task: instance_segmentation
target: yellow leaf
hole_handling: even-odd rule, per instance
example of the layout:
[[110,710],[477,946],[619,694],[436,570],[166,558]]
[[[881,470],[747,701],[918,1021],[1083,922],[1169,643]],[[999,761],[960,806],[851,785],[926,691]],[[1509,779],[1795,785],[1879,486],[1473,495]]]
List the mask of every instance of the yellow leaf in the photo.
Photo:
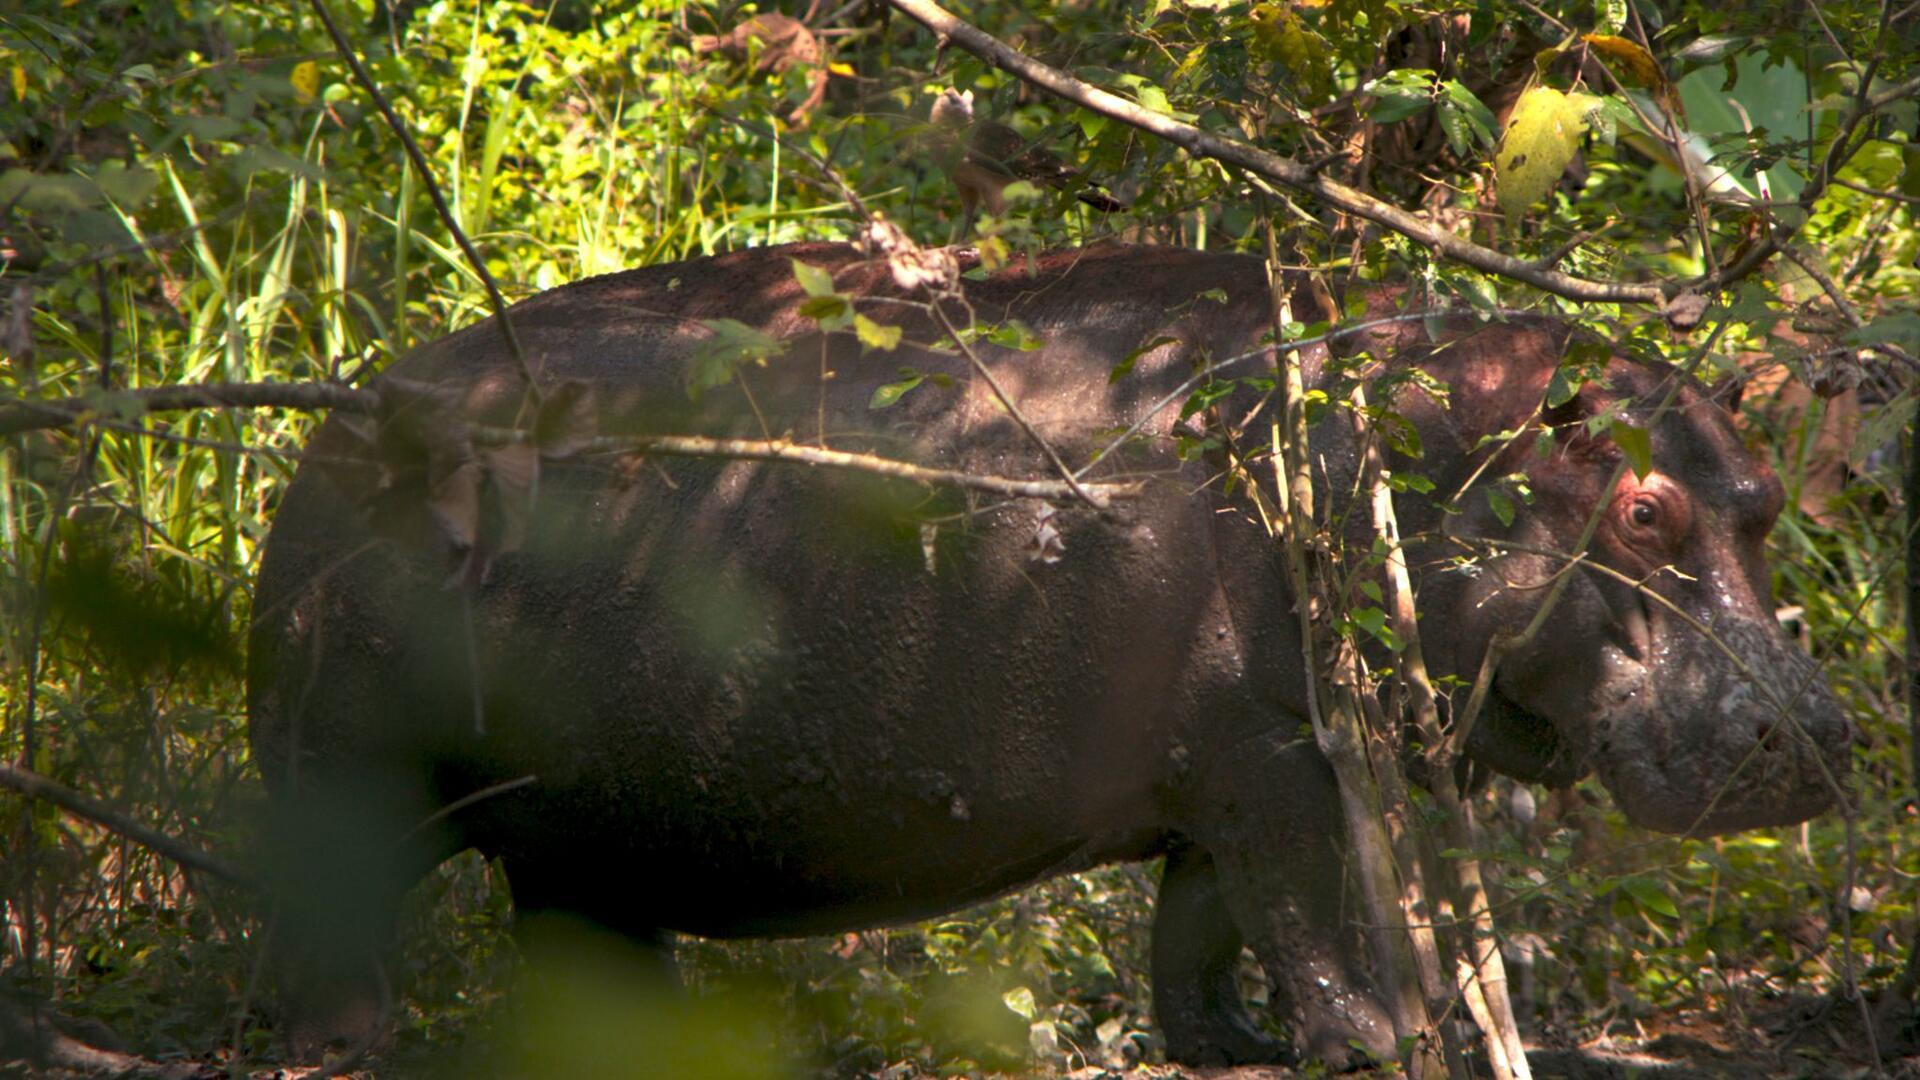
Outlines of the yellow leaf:
[[1255,54],[1276,62],[1290,74],[1302,97],[1310,101],[1322,100],[1331,88],[1332,73],[1329,58],[1333,51],[1326,39],[1305,25],[1292,8],[1280,3],[1265,3],[1250,11]]
[[855,77],[856,73],[854,69],[847,63],[838,61],[829,63],[828,68],[829,72],[834,75],[846,78],[850,78]]
[[24,66],[16,63],[12,66],[11,75],[11,85],[16,100],[24,101],[28,85],[28,77]]
[[1684,108],[1674,86],[1657,60],[1641,45],[1628,39],[1612,35],[1586,34],[1582,38],[1592,49],[1613,63],[1617,71],[1623,74],[1623,81],[1633,83],[1651,90],[1662,107],[1684,121]]
[[1499,203],[1510,219],[1517,218],[1536,201],[1546,196],[1571,160],[1587,127],[1586,116],[1600,104],[1597,98],[1584,94],[1567,95],[1549,87],[1535,87],[1521,96],[1512,113],[1495,156]]
[[313,61],[305,61],[294,65],[289,78],[297,100],[303,104],[310,102],[317,96],[319,87],[319,72],[317,63]]
[[1665,74],[1656,59],[1644,48],[1632,40],[1618,36],[1588,33],[1582,38],[1594,51],[1615,62],[1634,83],[1644,87],[1657,89],[1666,82]]

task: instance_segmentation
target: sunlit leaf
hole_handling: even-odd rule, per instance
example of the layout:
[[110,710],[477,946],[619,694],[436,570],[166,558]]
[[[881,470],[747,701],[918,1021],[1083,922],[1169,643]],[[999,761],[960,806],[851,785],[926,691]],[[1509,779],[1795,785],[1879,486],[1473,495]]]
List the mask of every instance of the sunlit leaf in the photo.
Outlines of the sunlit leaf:
[[1647,429],[1616,420],[1610,425],[1610,434],[1615,444],[1621,449],[1638,479],[1644,479],[1651,470],[1651,450],[1650,435]]
[[316,61],[304,61],[295,65],[289,74],[289,81],[293,89],[296,100],[303,104],[311,102],[317,97],[319,86],[319,68]]
[[1510,219],[1519,217],[1526,209],[1551,191],[1577,150],[1580,137],[1587,131],[1586,114],[1599,106],[1599,99],[1587,94],[1568,95],[1549,87],[1535,87],[1521,97],[1514,109],[1496,154],[1496,171],[1499,189],[1499,203]]
[[893,406],[906,394],[917,387],[925,380],[925,375],[914,373],[903,379],[878,386],[870,397],[869,409],[884,409]]
[[899,345],[903,335],[903,328],[896,325],[887,325],[878,323],[861,314],[854,314],[854,326],[859,340],[865,348],[891,351]]

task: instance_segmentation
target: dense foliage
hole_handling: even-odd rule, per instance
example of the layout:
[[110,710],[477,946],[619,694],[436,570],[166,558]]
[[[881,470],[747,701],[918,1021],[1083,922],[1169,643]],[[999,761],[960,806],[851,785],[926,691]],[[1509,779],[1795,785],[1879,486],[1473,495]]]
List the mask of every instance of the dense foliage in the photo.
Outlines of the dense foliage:
[[[984,3],[963,14],[997,37],[1152,110],[1286,154],[1477,243],[1594,279],[1661,280],[1721,272],[1772,240],[1785,250],[1707,297],[1711,373],[1749,377],[1747,431],[1774,461],[1791,494],[1774,541],[1777,592],[1861,728],[1854,811],[1799,827],[1707,840],[1656,838],[1625,827],[1589,785],[1550,797],[1498,780],[1477,795],[1503,930],[1527,958],[1521,1020],[1549,1036],[1642,1035],[1685,1009],[1713,1014],[1740,1041],[1779,995],[1888,988],[1920,931],[1902,631],[1902,439],[1915,410],[1920,11],[1871,3],[1371,0]],[[245,745],[242,685],[250,578],[274,506],[315,416],[298,410],[211,410],[148,416],[126,390],[203,381],[365,379],[415,344],[486,315],[487,299],[402,151],[307,5],[147,0],[23,0],[0,14],[0,400],[84,397],[88,423],[0,441],[0,757],[122,808],[166,833],[245,859],[264,798]],[[929,245],[953,236],[962,208],[929,151],[928,106],[942,88],[970,88],[980,108],[1049,146],[1130,205],[1102,216],[1045,187],[981,229],[999,253],[1111,238],[1259,253],[1263,219],[1287,230],[1291,257],[1350,279],[1406,279],[1432,300],[1560,312],[1647,354],[1683,359],[1702,342],[1639,305],[1578,303],[1437,259],[1429,247],[1034,90],[873,2],[802,9],[819,59],[776,64],[765,39],[709,44],[762,8],[634,0],[376,2],[334,8],[430,162],[454,215],[510,298],[615,269],[764,244],[849,237],[861,218],[843,189]],[[846,1072],[1126,1065],[1157,1054],[1143,977],[1150,866],[1104,869],[916,928],[766,945],[686,941],[680,956],[705,1012],[640,1025],[623,1017],[680,1015],[622,982],[612,945],[565,926],[516,938],[502,875],[471,855],[439,870],[413,897],[393,1060],[406,1073],[482,1058],[560,1077],[640,1054],[686,1054],[729,1076],[793,1058]],[[0,794],[0,970],[11,986],[113,1027],[144,1053],[263,1063],[278,1053],[255,959],[264,915],[246,890],[196,874],[51,805]],[[1836,132],[1858,146],[1830,163]]]

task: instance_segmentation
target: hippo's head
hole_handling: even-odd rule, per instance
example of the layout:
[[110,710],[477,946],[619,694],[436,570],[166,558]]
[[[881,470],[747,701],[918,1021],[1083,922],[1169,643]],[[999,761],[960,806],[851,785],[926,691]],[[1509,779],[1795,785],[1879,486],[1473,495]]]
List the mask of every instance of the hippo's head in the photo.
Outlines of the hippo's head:
[[[1522,435],[1481,478],[1526,473],[1531,503],[1515,498],[1512,523],[1502,522],[1485,495],[1474,491],[1442,526],[1454,551],[1475,553],[1458,567],[1427,575],[1421,608],[1449,632],[1425,635],[1438,669],[1471,681],[1491,641],[1527,626],[1598,506],[1602,510],[1586,556],[1533,640],[1504,657],[1468,751],[1489,765],[1523,778],[1563,783],[1594,769],[1633,822],[1667,832],[1714,833],[1805,820],[1832,805],[1845,770],[1852,729],[1819,669],[1777,626],[1764,547],[1784,497],[1774,472],[1746,448],[1725,408],[1704,388],[1669,367],[1615,359],[1570,402],[1546,412],[1544,432]],[[1467,408],[1532,410],[1545,385],[1511,354],[1485,355],[1468,338],[1460,353],[1443,361]],[[1610,433],[1613,418],[1649,431],[1651,469],[1639,477]],[[1656,424],[1653,414],[1679,380],[1678,394]],[[1557,358],[1565,341],[1533,342]],[[1481,430],[1512,429],[1496,420]]]

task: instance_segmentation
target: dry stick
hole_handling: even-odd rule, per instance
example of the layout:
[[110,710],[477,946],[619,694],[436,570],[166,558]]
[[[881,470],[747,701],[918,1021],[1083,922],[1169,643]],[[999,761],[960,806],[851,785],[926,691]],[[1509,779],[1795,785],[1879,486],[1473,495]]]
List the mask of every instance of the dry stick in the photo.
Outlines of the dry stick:
[[[1291,349],[1280,354],[1280,410],[1271,427],[1285,560],[1300,625],[1303,659],[1307,673],[1309,716],[1318,747],[1333,770],[1366,913],[1378,986],[1387,996],[1397,1037],[1415,1036],[1428,1027],[1417,974],[1406,961],[1395,907],[1398,890],[1393,880],[1393,853],[1384,825],[1378,790],[1372,779],[1358,705],[1351,690],[1336,695],[1321,678],[1314,616],[1316,592],[1309,565],[1315,527],[1302,352]],[[1289,303],[1270,219],[1263,219],[1271,305],[1276,337],[1280,337],[1289,315]],[[1421,1039],[1409,1043],[1407,1067],[1417,1076],[1432,1076],[1434,1062],[1421,1051]]]
[[189,869],[201,871],[234,883],[251,886],[252,879],[236,866],[219,857],[138,822],[128,815],[57,782],[20,767],[0,762],[0,785],[30,798],[44,800],[144,846]]
[[[1906,508],[1907,530],[1904,547],[1906,585],[1904,598],[1906,633],[1904,656],[1906,668],[1906,699],[1911,742],[1909,752],[1910,784],[1920,794],[1920,424],[1910,424],[1904,446],[1903,495]],[[1882,1007],[1893,1000],[1910,1001],[1920,982],[1920,930],[1908,940],[1908,960]]]
[[1213,158],[1311,195],[1344,212],[1365,219],[1424,244],[1441,255],[1477,269],[1531,285],[1546,292],[1577,301],[1660,304],[1678,287],[1644,283],[1597,281],[1538,267],[1531,262],[1473,243],[1415,215],[1320,174],[1312,167],[1236,140],[1224,138],[1147,109],[1029,57],[963,21],[928,0],[889,0],[892,6],[989,63],[1060,98],[1158,136],[1198,156]]
[[36,430],[63,428],[85,420],[98,411],[113,411],[116,402],[132,403],[147,412],[165,412],[199,408],[290,408],[306,410],[335,409],[372,414],[380,401],[377,392],[327,383],[270,381],[250,383],[211,383],[176,385],[120,391],[109,397],[77,397],[47,400],[17,400],[0,405],[0,437]]
[[310,0],[311,5],[355,78],[370,97],[390,128],[400,140],[413,167],[423,183],[441,221],[455,240],[487,294],[490,307],[529,395],[536,406],[542,401],[542,395],[524,353],[508,311],[508,306],[497,284],[477,250],[461,228],[445,198],[423,153],[359,59],[332,17],[324,0]]
[[[1137,498],[1144,485],[1141,481],[1086,483],[1070,476],[1064,480],[1025,480],[925,467],[894,459],[796,444],[784,439],[752,440],[683,435],[598,436],[585,446],[587,453],[656,453],[670,456],[775,461],[865,472],[932,485],[964,488],[1013,497],[1055,500],[1080,499],[1097,508],[1106,508],[1112,500]],[[119,392],[151,413],[201,408],[266,408],[331,409],[361,414],[375,414],[381,397],[377,391],[320,383],[263,382],[232,384],[195,384]],[[87,397],[17,402],[0,406],[0,436],[32,430],[62,428],[87,421],[98,402]],[[526,430],[475,425],[471,433],[475,442],[497,445],[528,442],[533,434]],[[410,385],[387,379],[388,386]]]
[[[1097,509],[1106,509],[1112,501],[1139,498],[1145,481],[1087,483],[1076,480],[1023,480],[912,465],[902,461],[793,443],[787,440],[752,440],[695,436],[598,436],[587,445],[585,453],[661,453],[669,456],[786,462],[871,473],[930,485],[963,488],[1011,497],[1056,500],[1078,499]],[[476,431],[476,441],[487,442],[488,430]],[[512,431],[514,442],[529,437],[526,432]]]
[[[1368,477],[1375,536],[1384,544],[1390,618],[1401,646],[1396,663],[1422,743],[1430,748],[1444,741],[1432,684],[1424,659],[1412,586],[1386,468],[1377,440],[1369,439],[1361,466]],[[1469,1011],[1486,1036],[1490,1062],[1497,1080],[1530,1080],[1531,1075],[1511,1006],[1503,961],[1496,947],[1480,954],[1477,944],[1494,941],[1491,907],[1476,858],[1464,855],[1454,861],[1454,871],[1468,917],[1469,935],[1462,960],[1477,986],[1466,988]],[[1451,770],[1443,770],[1426,780],[1446,818],[1448,846],[1464,852],[1472,849],[1471,822]],[[1425,943],[1416,935],[1416,949],[1434,950],[1434,982],[1443,978],[1431,929],[1427,929]],[[1366,401],[1364,386],[1355,388],[1353,416],[1358,434]],[[1401,771],[1397,759],[1388,766],[1396,775]]]
[[[1450,983],[1439,952],[1435,898],[1428,886],[1427,863],[1419,830],[1414,828],[1398,715],[1389,718],[1376,695],[1360,690],[1353,693],[1372,731],[1367,741],[1373,776],[1378,784],[1386,824],[1400,874],[1401,908],[1417,975],[1426,1003],[1428,1023],[1436,1030],[1446,1070],[1454,1080],[1464,1080],[1470,1074],[1454,1026],[1444,1022],[1453,1007]],[[1364,415],[1367,403],[1364,382],[1351,392],[1350,420],[1361,461],[1354,498],[1364,488],[1370,496],[1376,537],[1395,543],[1383,523],[1391,522],[1391,495],[1381,463],[1377,434]],[[1366,687],[1363,662],[1356,648],[1341,651],[1348,669],[1342,682],[1356,688]],[[1509,1080],[1503,1056],[1496,1054],[1493,1063],[1497,1080]],[[1481,1024],[1491,1043],[1495,1028]],[[1388,510],[1384,517],[1379,510],[1383,499]]]

